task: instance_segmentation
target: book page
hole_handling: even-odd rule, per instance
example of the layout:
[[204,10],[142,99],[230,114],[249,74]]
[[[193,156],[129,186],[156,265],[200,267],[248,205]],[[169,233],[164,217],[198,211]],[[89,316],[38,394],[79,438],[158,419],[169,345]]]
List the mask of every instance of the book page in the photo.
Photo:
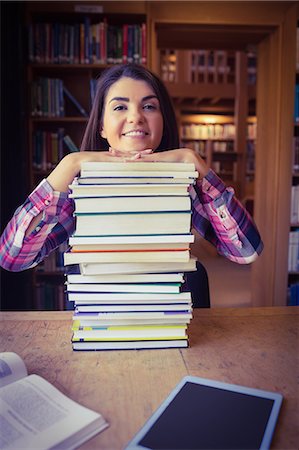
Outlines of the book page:
[[11,352],[0,352],[0,388],[19,379],[27,376],[27,370],[23,360],[22,360],[20,356],[15,353]]
[[51,448],[74,448],[109,425],[100,414],[82,406],[70,399],[49,383],[38,375],[30,375],[25,378],[19,380],[0,389],[0,439],[1,449],[14,449],[18,448],[27,449],[37,448],[41,450]]

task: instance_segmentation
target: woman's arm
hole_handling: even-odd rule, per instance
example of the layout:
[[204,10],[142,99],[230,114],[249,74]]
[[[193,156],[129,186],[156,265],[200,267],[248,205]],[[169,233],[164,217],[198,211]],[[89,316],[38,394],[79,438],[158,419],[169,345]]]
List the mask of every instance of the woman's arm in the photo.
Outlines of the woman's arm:
[[54,192],[47,180],[43,180],[20,207],[16,211],[0,238],[0,265],[7,270],[14,271],[21,271],[35,266],[44,259],[47,255],[61,244],[66,241],[74,229],[73,207],[73,201],[69,199],[67,193]]
[[199,234],[213,244],[217,249],[218,253],[232,261],[241,264],[247,264],[253,262],[263,250],[263,244],[259,233],[253,220],[245,208],[238,200],[235,196],[233,188],[227,187],[211,169],[202,180],[198,180],[196,184],[190,188],[190,193],[192,201],[192,224]]
[[0,238],[0,265],[7,270],[18,271],[33,267],[43,260],[48,254],[68,239],[74,230],[75,222],[73,216],[74,206],[72,200],[68,198],[68,187],[79,173],[82,161],[123,161],[123,158],[108,152],[98,151],[71,153],[62,159],[56,167],[42,183],[32,192],[23,205],[18,208]]

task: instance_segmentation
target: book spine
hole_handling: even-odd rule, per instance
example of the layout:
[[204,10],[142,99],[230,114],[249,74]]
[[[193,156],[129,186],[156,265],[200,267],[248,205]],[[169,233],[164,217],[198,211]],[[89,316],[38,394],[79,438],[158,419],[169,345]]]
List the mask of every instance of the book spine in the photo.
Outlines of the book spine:
[[63,142],[65,143],[67,147],[70,152],[76,152],[80,150],[78,148],[72,140],[69,135],[65,135],[63,138]]
[[63,87],[63,91],[64,93],[71,101],[76,107],[78,110],[84,117],[88,117],[88,115],[84,108],[82,106],[78,101],[64,85]]

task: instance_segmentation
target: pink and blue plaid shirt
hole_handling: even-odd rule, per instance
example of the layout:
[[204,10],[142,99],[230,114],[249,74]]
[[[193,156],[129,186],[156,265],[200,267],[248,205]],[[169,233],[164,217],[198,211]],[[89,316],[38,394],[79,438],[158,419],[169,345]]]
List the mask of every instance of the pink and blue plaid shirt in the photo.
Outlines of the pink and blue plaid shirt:
[[[75,230],[74,203],[67,193],[55,192],[47,181],[43,180],[16,211],[0,238],[0,265],[4,268],[11,271],[21,271],[35,266],[39,263],[52,251],[67,240]],[[234,195],[234,190],[226,186],[211,169],[206,177],[190,187],[190,194],[192,202],[192,226],[201,236],[209,241],[216,247],[218,252],[232,261],[242,264],[252,263],[264,248],[259,233],[251,217]],[[42,212],[41,221],[31,233],[25,237],[25,233],[32,219]]]

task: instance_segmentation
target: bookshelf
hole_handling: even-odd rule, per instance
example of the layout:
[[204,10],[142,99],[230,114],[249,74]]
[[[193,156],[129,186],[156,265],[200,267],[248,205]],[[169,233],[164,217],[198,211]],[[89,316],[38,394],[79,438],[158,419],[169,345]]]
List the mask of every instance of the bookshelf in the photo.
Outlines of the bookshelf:
[[294,130],[292,150],[292,169],[291,192],[290,217],[290,228],[289,235],[288,258],[288,305],[299,305],[299,220],[299,19],[297,23],[296,46],[296,66],[295,81],[294,104]]
[[[104,69],[115,63],[128,61],[146,64],[147,53],[146,18],[144,2],[119,2],[55,2],[26,2],[26,25],[28,33],[28,59],[27,70],[28,92],[28,170],[31,190],[50,172],[64,155],[70,152],[79,150],[89,112],[91,108],[96,80]],[[67,245],[62,245],[34,270],[32,280],[34,299],[33,303],[37,309],[65,309],[63,253]]]

